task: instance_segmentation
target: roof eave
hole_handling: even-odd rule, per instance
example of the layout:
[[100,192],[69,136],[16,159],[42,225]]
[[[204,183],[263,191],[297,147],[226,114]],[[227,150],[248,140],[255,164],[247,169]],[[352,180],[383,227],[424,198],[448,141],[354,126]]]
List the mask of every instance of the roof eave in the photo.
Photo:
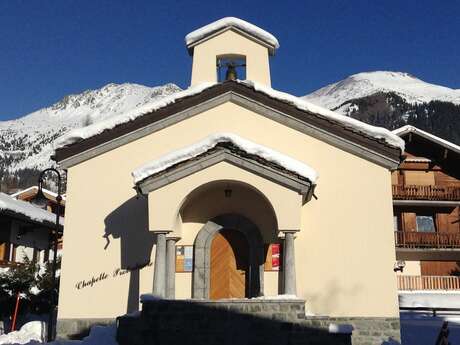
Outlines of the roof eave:
[[[41,227],[51,229],[55,229],[56,227],[56,223],[54,222],[50,222],[46,220],[40,221],[33,219],[19,212],[15,212],[11,210],[5,209],[1,209],[0,214],[2,214],[17,220],[29,223],[31,223],[39,227]],[[63,224],[59,224],[59,230],[63,231]]]
[[262,40],[247,32],[237,27],[231,25],[224,28],[222,28],[213,32],[190,44],[186,45],[189,56],[193,56],[194,51],[194,47],[221,34],[225,32],[230,30],[236,32],[249,39],[267,48],[270,56],[274,56],[277,48],[271,44],[266,41]]
[[[263,113],[274,120],[318,138],[330,143],[389,169],[395,169],[400,164],[401,150],[382,141],[352,130],[339,123],[304,110],[300,110],[291,104],[276,99],[256,90],[252,86],[230,81],[209,87],[200,93],[182,98],[165,107],[143,115],[132,121],[118,125],[109,131],[105,131],[95,136],[56,150],[55,160],[65,169],[109,150],[178,122],[185,118],[193,116],[225,102],[230,101],[243,106],[252,107],[255,111]],[[370,157],[369,152],[375,158]],[[152,116],[155,112],[157,116]]]

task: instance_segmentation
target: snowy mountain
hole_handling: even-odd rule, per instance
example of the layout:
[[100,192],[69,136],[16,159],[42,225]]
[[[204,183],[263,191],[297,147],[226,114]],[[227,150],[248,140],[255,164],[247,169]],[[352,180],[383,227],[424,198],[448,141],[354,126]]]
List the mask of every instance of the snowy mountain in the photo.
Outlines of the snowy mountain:
[[[124,84],[109,84],[99,89],[85,91],[79,94],[65,96],[62,100],[52,105],[15,120],[0,122],[0,190],[12,190],[36,184],[39,171],[54,164],[50,159],[53,149],[54,140],[71,129],[80,128],[92,123],[98,122],[142,106],[150,102],[179,91],[179,87],[173,84],[154,87],[126,83]],[[408,123],[460,145],[460,91],[428,83],[406,73],[377,71],[355,74],[341,81],[324,87],[302,98],[311,102],[373,125],[394,129]]]
[[326,86],[303,97],[310,102],[374,125],[385,127],[389,129],[394,129],[406,124],[411,124],[439,136],[456,143],[460,143],[460,90],[432,84],[423,81],[409,74],[400,72],[378,71],[361,73],[350,76],[343,80]]
[[303,97],[305,99],[315,104],[323,106],[329,109],[337,109],[341,112],[346,111],[347,107],[345,105],[351,100],[366,97],[380,92],[385,93],[391,92],[395,93],[408,103],[415,104],[427,103],[431,101],[440,101],[460,104],[460,90],[456,90],[441,86],[428,83],[421,80],[407,73],[383,71],[375,71],[356,74],[336,83],[331,84]]
[[10,187],[36,185],[37,171],[53,165],[51,158],[53,141],[62,134],[74,128],[80,128],[122,113],[181,90],[178,86],[171,84],[155,87],[148,87],[136,84],[124,83],[126,84],[109,84],[99,89],[85,91],[79,94],[65,96],[63,99],[49,107],[41,109],[18,119],[0,122],[0,177],[4,189],[6,184]]

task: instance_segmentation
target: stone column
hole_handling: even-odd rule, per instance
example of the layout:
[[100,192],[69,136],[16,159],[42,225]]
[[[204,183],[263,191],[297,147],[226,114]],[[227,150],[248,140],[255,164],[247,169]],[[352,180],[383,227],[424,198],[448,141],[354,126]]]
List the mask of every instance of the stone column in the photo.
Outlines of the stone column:
[[180,239],[177,237],[167,237],[166,240],[166,292],[165,297],[169,299],[175,299],[175,284],[176,262],[176,250],[175,243]]
[[294,246],[295,232],[297,231],[283,231],[285,235],[284,244],[284,263],[283,267],[284,271],[284,294],[296,295],[296,281],[295,258],[295,250]]
[[159,297],[165,297],[166,279],[166,234],[169,232],[156,232],[157,237],[156,246],[155,258],[154,269],[153,294]]

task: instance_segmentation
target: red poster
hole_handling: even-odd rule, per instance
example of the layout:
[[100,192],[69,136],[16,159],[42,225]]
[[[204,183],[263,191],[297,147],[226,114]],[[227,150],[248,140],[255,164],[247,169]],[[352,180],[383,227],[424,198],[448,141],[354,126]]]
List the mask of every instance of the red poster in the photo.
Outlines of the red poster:
[[273,244],[271,245],[272,259],[272,270],[279,270],[280,264],[280,244]]

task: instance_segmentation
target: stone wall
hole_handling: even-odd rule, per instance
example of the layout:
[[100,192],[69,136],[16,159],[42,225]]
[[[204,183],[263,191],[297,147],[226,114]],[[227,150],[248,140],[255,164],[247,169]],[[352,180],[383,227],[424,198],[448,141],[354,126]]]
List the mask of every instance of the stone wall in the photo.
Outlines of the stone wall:
[[312,327],[303,322],[305,315],[305,302],[301,300],[256,300],[233,300],[213,302],[207,301],[179,301],[167,300],[145,301],[143,305],[143,310],[139,316],[125,316],[118,319],[118,326],[117,339],[120,345],[142,345],[146,344],[165,345],[197,345],[202,344],[237,345],[286,345],[290,344],[329,345],[351,345],[350,334],[335,334],[319,327]]
[[99,325],[104,325],[114,324],[116,320],[107,318],[88,318],[86,319],[58,319],[57,323],[56,334],[56,338],[59,340],[79,340],[88,335],[90,330],[92,326]]
[[399,318],[385,318],[377,317],[373,318],[367,317],[343,317],[339,318],[329,317],[306,317],[302,323],[315,328],[328,329],[331,323],[339,325],[346,324],[353,326],[352,343],[354,345],[393,345],[400,344],[400,322]]
[[[162,344],[169,345],[205,344],[254,345],[258,344],[269,345],[297,344],[320,345],[400,345],[400,325],[399,318],[319,317],[305,316],[305,302],[301,300],[252,300],[207,301],[203,300],[148,300],[143,302],[143,311],[137,315],[123,316],[117,319],[118,325],[117,337],[120,345]],[[114,323],[112,319],[59,319],[57,332],[59,339],[77,339],[86,335],[92,325]],[[341,325],[351,325],[353,329],[352,336],[348,333],[329,333],[330,324]]]

